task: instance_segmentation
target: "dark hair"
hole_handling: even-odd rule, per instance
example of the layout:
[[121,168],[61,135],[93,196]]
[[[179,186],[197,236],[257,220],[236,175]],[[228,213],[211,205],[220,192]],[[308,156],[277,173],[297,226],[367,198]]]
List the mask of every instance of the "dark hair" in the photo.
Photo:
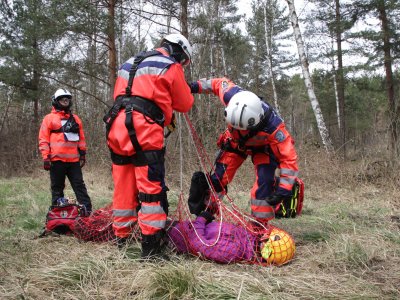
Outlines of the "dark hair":
[[165,48],[169,53],[171,57],[173,57],[178,63],[182,63],[185,60],[189,60],[189,58],[180,45],[174,43],[168,42],[170,41],[163,40],[161,44],[161,47]]

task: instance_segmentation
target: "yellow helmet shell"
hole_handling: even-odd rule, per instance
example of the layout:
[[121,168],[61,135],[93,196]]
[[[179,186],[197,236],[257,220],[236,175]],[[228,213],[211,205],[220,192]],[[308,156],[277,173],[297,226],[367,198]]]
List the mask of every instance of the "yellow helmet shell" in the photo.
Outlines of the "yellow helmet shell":
[[278,265],[282,265],[287,263],[294,257],[295,251],[295,244],[293,238],[284,230],[277,228],[272,229],[272,230],[268,240],[263,244],[261,246],[261,255],[265,261],[269,264]]

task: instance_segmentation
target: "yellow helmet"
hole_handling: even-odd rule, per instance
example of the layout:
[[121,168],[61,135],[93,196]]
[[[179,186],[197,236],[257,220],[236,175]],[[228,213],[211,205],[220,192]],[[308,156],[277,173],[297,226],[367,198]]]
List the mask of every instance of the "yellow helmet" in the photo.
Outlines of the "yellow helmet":
[[293,238],[285,231],[281,229],[277,228],[273,228],[268,238],[265,242],[261,244],[261,256],[268,264],[281,265],[288,263],[294,256],[295,252],[295,244]]

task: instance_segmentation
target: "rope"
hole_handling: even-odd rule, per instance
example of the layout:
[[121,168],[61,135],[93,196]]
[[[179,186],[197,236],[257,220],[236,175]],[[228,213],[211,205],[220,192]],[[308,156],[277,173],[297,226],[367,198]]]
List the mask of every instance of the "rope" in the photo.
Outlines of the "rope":
[[[191,122],[187,113],[185,113],[184,116],[192,141],[195,146],[196,151],[203,171],[207,170],[207,166],[212,166],[211,169],[214,169],[213,165],[210,160],[200,139],[192,123]],[[212,244],[208,244],[198,235],[197,231],[194,226],[193,227],[196,235],[203,245],[211,247],[215,245],[219,240],[221,236],[222,227],[222,223],[223,217],[221,205],[219,197],[215,197],[218,207],[219,211],[219,222],[218,235],[216,239]],[[214,196],[217,195],[214,188],[210,181],[208,174],[206,177],[209,186]],[[193,225],[189,216],[189,222]]]
[[[259,222],[250,215],[243,212],[236,206],[228,194],[225,194],[231,207],[231,208],[223,204],[221,196],[215,190],[211,182],[210,173],[205,170],[215,171],[215,167],[209,158],[200,138],[198,135],[196,130],[191,122],[187,113],[184,113],[183,115],[187,127],[189,131],[192,142],[194,144],[199,161],[202,169],[206,175],[207,182],[218,209],[219,223],[218,235],[215,241],[211,244],[207,244],[198,234],[196,229],[194,229],[196,235],[203,245],[211,247],[217,243],[221,237],[222,225],[224,218],[222,206],[223,205],[229,214],[240,224],[253,234],[258,233],[247,223],[257,224],[258,228],[262,228],[265,230],[269,230],[263,224]],[[181,194],[180,201],[183,201],[183,193],[182,189],[183,173],[182,168],[183,164],[183,160],[181,157]],[[193,225],[189,213],[186,211],[189,222]],[[183,150],[181,145],[180,150],[180,156],[182,157]]]

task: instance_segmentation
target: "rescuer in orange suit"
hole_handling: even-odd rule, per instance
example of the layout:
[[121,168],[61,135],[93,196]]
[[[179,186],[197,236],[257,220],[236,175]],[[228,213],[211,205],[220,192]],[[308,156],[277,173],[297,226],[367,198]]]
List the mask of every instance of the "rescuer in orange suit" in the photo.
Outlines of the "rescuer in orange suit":
[[51,113],[45,116],[42,122],[39,133],[39,147],[43,160],[43,168],[50,173],[52,200],[52,205],[57,205],[64,204],[65,177],[67,176],[76,196],[78,202],[84,206],[86,215],[90,214],[92,210],[92,204],[85,185],[81,169],[86,162],[86,153],[87,149],[82,122],[79,117],[71,112],[72,100],[72,95],[68,90],[62,89],[58,89],[52,97],[52,109]]
[[160,47],[148,52],[142,52],[126,61],[119,69],[114,91],[115,102],[113,107],[104,119],[107,125],[107,140],[111,153],[112,163],[112,173],[114,184],[113,207],[113,227],[117,240],[118,246],[123,246],[131,233],[134,224],[138,222],[142,235],[142,258],[162,256],[161,244],[168,212],[167,189],[164,179],[165,175],[164,160],[164,128],[173,122],[173,111],[188,112],[195,101],[185,80],[183,67],[189,64],[192,56],[192,47],[186,38],[180,34],[171,34],[164,37],[160,43]]
[[[255,168],[256,180],[251,190],[251,213],[256,219],[264,224],[275,217],[275,209],[285,200],[292,199],[292,190],[298,175],[297,155],[295,150],[294,143],[281,118],[270,105],[260,99],[256,94],[244,90],[226,78],[215,78],[209,80],[203,79],[190,84],[192,93],[212,93],[219,97],[225,108],[225,119],[228,126],[225,132],[221,134],[217,143],[221,150],[216,160],[214,173],[210,177],[213,186],[217,193],[224,193],[227,185],[233,180],[236,172],[249,155]],[[276,181],[275,172],[276,168],[280,168],[280,177]]]

